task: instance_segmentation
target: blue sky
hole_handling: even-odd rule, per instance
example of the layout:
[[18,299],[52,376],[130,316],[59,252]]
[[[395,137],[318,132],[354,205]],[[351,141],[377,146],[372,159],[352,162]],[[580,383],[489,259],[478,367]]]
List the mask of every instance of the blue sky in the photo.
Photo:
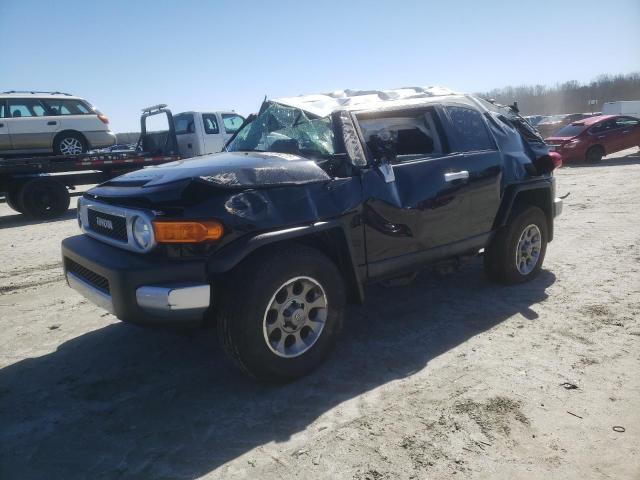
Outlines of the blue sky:
[[441,85],[469,93],[508,85],[549,84],[569,80],[587,81],[602,73],[626,73],[640,70],[640,0],[506,1],[307,1],[207,1],[185,0],[178,1],[0,0],[0,91],[11,89],[62,90],[85,97],[108,115],[115,132],[137,130],[141,107],[167,102],[174,112],[187,110],[232,109],[245,114],[255,111],[266,94],[270,98],[351,88],[390,88],[404,86]]

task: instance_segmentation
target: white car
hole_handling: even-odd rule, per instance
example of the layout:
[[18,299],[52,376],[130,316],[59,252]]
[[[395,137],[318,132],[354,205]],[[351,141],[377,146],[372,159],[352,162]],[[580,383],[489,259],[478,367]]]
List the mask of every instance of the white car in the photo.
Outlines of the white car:
[[57,92],[23,92],[11,91],[0,93],[0,156],[30,153],[53,153],[57,155],[75,155],[84,153],[92,149],[106,147],[115,144],[116,138],[109,128],[109,119],[82,98],[68,94]]
[[226,143],[244,122],[244,118],[236,113],[224,111],[216,112],[195,112],[191,111],[175,114],[173,118],[180,155],[185,158],[212,153],[220,152]]

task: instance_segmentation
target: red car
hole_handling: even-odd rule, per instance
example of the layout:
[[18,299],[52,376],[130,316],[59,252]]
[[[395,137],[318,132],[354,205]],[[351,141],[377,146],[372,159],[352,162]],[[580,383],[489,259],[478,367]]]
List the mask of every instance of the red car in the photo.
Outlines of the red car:
[[601,115],[574,122],[563,127],[552,136],[545,139],[551,150],[561,154],[563,161],[580,160],[585,160],[589,162],[599,162],[605,155],[636,146],[640,146],[640,120],[629,116],[609,115]]

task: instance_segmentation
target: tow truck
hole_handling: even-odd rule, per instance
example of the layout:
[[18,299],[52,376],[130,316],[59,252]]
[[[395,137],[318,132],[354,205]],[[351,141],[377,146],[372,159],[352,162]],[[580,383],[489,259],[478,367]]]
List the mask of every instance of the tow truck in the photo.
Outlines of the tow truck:
[[[181,159],[177,141],[173,116],[166,104],[159,104],[142,109],[141,122],[141,133],[135,149],[109,152],[90,152],[85,154],[7,158],[0,158],[0,192],[3,192],[7,203],[10,208],[31,218],[44,220],[59,217],[67,211],[70,203],[70,190],[74,190],[76,186],[98,184],[132,171],[151,165],[156,165]],[[157,115],[166,115],[168,130],[158,131],[147,131],[147,118]]]

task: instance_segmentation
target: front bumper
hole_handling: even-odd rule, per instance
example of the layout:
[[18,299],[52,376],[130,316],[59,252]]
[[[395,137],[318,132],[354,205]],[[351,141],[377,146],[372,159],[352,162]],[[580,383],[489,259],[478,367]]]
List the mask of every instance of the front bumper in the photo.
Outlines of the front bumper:
[[204,259],[192,260],[159,258],[151,255],[135,254],[108,245],[84,235],[79,235],[63,240],[62,245],[63,264],[68,284],[92,302],[110,312],[123,321],[140,324],[197,324],[204,320],[206,312],[211,306],[211,290],[207,279]]
[[554,197],[553,208],[553,214],[554,218],[557,217],[562,214],[563,208],[563,200],[557,197],[555,199]]

